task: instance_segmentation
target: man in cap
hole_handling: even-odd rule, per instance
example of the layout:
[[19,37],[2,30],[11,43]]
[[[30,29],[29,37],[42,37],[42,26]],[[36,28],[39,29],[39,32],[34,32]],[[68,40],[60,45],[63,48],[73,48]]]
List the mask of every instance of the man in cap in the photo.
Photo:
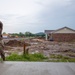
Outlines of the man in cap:
[[4,48],[3,40],[2,33],[3,28],[3,24],[0,20],[0,53],[1,57],[3,60],[4,62],[5,60],[5,55],[3,50]]

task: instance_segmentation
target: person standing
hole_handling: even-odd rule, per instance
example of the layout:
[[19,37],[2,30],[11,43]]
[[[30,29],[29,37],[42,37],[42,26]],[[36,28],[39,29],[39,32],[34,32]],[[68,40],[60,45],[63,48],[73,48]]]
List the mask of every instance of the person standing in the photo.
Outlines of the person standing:
[[4,48],[3,39],[2,32],[3,28],[3,24],[0,20],[0,54],[3,61],[5,61],[5,54],[3,50]]

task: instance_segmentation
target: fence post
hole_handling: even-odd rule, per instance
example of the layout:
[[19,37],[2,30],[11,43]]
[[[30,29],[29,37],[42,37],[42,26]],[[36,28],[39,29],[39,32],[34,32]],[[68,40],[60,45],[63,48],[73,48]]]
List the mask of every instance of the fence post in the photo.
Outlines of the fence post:
[[26,54],[26,46],[24,41],[23,52],[23,54]]

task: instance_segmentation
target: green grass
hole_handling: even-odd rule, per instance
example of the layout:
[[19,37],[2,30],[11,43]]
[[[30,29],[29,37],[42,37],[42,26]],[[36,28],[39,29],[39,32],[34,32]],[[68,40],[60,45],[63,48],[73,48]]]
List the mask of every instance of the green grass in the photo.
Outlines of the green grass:
[[66,56],[59,55],[51,54],[50,56],[50,60],[49,58],[48,62],[75,62],[75,58],[70,58]]
[[[34,54],[30,54],[26,55],[28,54],[24,55],[20,55],[13,53],[15,54],[11,54],[11,55],[6,57],[6,61],[35,61],[48,62],[75,62],[75,58],[70,58],[66,56],[58,55],[54,54],[50,54],[50,57],[49,58],[44,56],[45,55],[38,53]],[[2,60],[1,58],[0,60]]]
[[59,55],[52,54],[51,53],[50,58],[62,59],[69,59],[69,57],[60,55],[58,54]]
[[12,54],[10,56],[6,57],[6,61],[42,61],[48,58],[46,57],[44,57],[43,54],[37,53],[39,54],[32,54],[24,55]]
[[67,60],[65,59],[57,59],[55,60],[56,59],[48,60],[46,61],[49,62],[75,62],[75,58],[71,58]]

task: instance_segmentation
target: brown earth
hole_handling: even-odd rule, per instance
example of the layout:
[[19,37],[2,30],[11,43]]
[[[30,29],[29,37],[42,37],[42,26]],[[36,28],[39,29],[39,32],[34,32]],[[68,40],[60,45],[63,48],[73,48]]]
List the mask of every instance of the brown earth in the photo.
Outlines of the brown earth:
[[[25,48],[29,48],[29,53],[33,53],[31,54],[38,53],[43,53],[44,55],[49,57],[51,53],[52,54],[60,54],[64,56],[64,55],[67,56],[71,57],[75,57],[75,42],[58,42],[52,41],[54,42],[48,41],[47,41],[40,39],[28,39],[30,40],[25,40],[25,43],[27,47]],[[4,45],[8,48],[6,49],[5,50],[6,53],[7,51],[11,53],[10,54],[13,52],[19,53],[23,53],[23,51],[24,41],[10,40]]]
[[27,43],[20,41],[15,40],[11,40],[6,43],[5,44],[6,46],[17,47],[23,47],[24,43],[27,47],[28,46],[31,44]]

